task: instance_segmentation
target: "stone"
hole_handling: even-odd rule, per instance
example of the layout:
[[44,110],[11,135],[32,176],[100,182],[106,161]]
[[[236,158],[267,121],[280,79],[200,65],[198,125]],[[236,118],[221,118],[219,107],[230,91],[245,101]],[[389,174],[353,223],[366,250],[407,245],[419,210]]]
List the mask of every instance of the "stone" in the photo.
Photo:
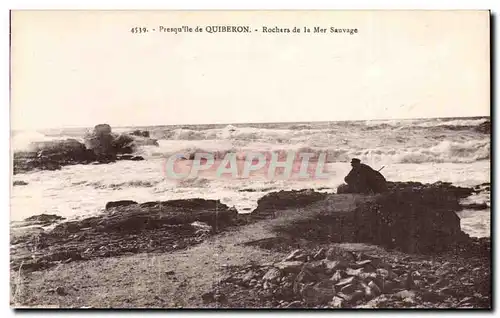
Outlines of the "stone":
[[320,250],[314,254],[313,259],[316,260],[324,259],[326,255],[326,252],[325,248],[320,248]]
[[444,295],[431,291],[424,291],[421,295],[422,300],[426,302],[430,302],[435,303],[441,302],[446,298],[442,296]]
[[342,287],[346,285],[352,284],[355,280],[355,277],[351,276],[352,277],[348,277],[341,280],[335,285],[338,287]]
[[63,220],[65,220],[65,218],[54,214],[42,214],[38,215],[34,215],[27,218],[23,221],[31,225],[38,225],[45,226],[53,224]]
[[329,303],[328,302],[329,307],[334,308],[343,308],[344,306],[345,300],[343,298],[336,296],[335,295]]
[[340,288],[340,292],[341,292],[345,294],[349,294],[353,293],[356,289],[357,288],[356,284],[347,284],[349,285],[345,285]]
[[20,180],[17,180],[13,181],[13,186],[21,186],[28,185],[28,183],[24,181]]
[[67,293],[65,289],[63,287],[59,286],[55,289],[55,291],[56,293],[61,296],[67,295]]
[[136,201],[130,200],[121,200],[119,201],[110,201],[106,203],[105,208],[107,210],[117,207],[123,207],[131,205],[138,204]]
[[303,306],[302,302],[297,300],[298,301],[294,301],[283,307],[284,308],[299,308],[303,307]]
[[341,280],[342,280],[343,277],[340,271],[337,270],[330,279],[332,282],[337,283]]
[[324,272],[325,270],[325,261],[323,260],[317,260],[306,263],[305,263],[304,267],[311,271],[311,272],[316,273]]
[[244,283],[248,283],[252,281],[252,280],[256,275],[257,274],[253,271],[250,271],[246,273],[242,278],[242,282]]
[[277,281],[277,279],[281,277],[281,271],[276,268],[270,268],[267,273],[263,276],[263,280],[266,281]]
[[343,261],[349,263],[351,263],[355,262],[355,257],[352,252],[347,251],[339,247],[330,247],[326,253],[326,259],[333,261]]
[[449,284],[449,280],[445,278],[439,278],[437,282],[433,284],[433,287],[438,288],[445,287],[443,286],[448,286]]
[[297,276],[295,280],[295,282],[300,283],[307,283],[312,282],[317,280],[316,276],[311,272],[305,268],[303,268]]
[[275,267],[279,268],[281,270],[286,273],[300,272],[301,269],[304,263],[305,262],[299,261],[284,261],[286,262],[282,262],[275,264]]
[[350,268],[349,267],[346,271],[346,274],[350,276],[360,276],[363,272],[363,268],[359,268],[355,270]]
[[335,271],[339,269],[345,269],[346,267],[346,262],[338,261],[326,260],[325,259],[324,264],[326,271],[327,274],[333,273]]
[[301,295],[306,303],[312,305],[316,305],[325,304],[335,296],[335,291],[330,288],[323,288],[316,286],[307,285],[301,290]]
[[373,291],[374,295],[377,296],[381,294],[382,293],[382,289],[373,281],[372,281],[367,284],[369,288]]
[[415,292],[407,290],[403,290],[401,291],[396,293],[395,296],[403,300],[409,298],[410,298],[414,299],[416,295]]
[[304,256],[304,253],[299,249],[293,251],[282,261],[288,261],[297,260],[296,257]]

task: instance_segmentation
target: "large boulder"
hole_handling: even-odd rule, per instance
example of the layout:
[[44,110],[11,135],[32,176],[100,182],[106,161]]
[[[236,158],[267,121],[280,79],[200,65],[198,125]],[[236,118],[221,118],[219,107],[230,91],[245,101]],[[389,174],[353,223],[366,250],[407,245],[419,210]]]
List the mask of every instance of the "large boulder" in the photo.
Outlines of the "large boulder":
[[463,239],[467,236],[461,231],[459,218],[455,212],[461,209],[459,201],[472,193],[472,189],[467,188],[455,187],[445,183],[437,183],[429,185],[415,184],[392,184],[392,191],[379,197],[373,202],[363,204],[355,210],[354,221],[356,231],[355,236],[357,241],[376,244],[391,248],[397,248],[409,253],[433,253],[443,251],[453,244]]
[[113,142],[115,138],[112,133],[111,128],[108,124],[100,124],[95,126],[93,130],[89,132],[85,136],[85,144],[86,148],[93,151],[98,161],[103,162],[107,162],[115,160],[116,154],[113,146]]

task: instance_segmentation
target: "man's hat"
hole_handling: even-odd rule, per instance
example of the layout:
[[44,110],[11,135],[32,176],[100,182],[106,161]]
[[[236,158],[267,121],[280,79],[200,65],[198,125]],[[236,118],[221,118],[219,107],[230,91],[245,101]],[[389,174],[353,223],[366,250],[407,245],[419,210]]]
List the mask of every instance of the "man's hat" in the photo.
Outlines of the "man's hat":
[[359,163],[362,161],[360,159],[356,158],[352,158],[351,163]]

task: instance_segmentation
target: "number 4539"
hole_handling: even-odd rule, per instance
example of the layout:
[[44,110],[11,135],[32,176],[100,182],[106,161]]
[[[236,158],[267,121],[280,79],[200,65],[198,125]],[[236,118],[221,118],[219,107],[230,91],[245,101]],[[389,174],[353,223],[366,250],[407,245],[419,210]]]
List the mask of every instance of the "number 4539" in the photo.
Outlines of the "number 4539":
[[131,28],[131,33],[147,33],[148,31],[146,27],[135,27]]

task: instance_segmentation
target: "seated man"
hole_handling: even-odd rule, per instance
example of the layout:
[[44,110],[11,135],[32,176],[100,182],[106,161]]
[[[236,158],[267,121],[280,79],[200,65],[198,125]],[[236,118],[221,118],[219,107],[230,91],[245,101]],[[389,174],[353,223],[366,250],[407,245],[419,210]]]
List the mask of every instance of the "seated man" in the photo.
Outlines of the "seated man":
[[381,193],[387,191],[387,186],[386,181],[382,174],[365,164],[362,164],[360,160],[354,157],[351,161],[352,170],[349,173],[344,179],[347,185],[343,185],[339,186],[337,193],[362,193],[366,194],[377,193]]

